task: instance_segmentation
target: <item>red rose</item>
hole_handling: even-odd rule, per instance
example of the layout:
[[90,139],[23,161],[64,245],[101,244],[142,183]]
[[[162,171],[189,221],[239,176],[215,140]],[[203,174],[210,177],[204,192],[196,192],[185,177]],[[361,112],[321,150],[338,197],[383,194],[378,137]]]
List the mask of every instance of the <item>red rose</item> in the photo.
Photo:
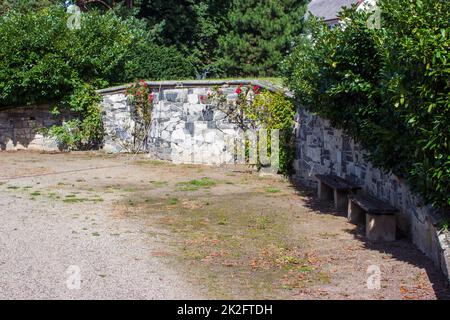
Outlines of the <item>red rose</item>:
[[242,92],[243,91],[239,88],[241,87],[238,87],[235,92],[238,94],[241,94]]
[[259,94],[260,92],[260,87],[256,85],[253,87],[253,92],[254,90],[255,94]]

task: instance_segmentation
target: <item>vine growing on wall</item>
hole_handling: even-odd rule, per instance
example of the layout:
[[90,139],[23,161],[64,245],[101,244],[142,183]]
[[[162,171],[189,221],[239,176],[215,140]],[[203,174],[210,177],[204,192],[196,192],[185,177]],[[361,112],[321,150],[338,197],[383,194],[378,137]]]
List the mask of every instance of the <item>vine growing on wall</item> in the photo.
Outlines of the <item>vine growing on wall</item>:
[[126,93],[132,108],[131,113],[134,124],[134,128],[132,128],[133,144],[133,152],[137,152],[144,151],[146,148],[152,120],[152,114],[154,99],[154,94],[149,86],[143,79],[129,86]]
[[[235,91],[237,99],[231,103],[220,88],[216,88],[208,98],[218,110],[224,113],[230,122],[236,125],[243,131],[256,131],[260,129],[267,129],[267,133],[270,138],[272,130],[278,129],[280,132],[279,139],[279,173],[288,174],[291,172],[292,164],[294,157],[293,132],[292,128],[294,123],[295,108],[293,103],[283,93],[264,90],[258,86],[250,85],[239,85]],[[271,138],[266,139],[268,146],[267,155],[271,156]],[[245,141],[246,157],[248,157],[250,147],[248,141]],[[260,169],[263,165],[258,158],[257,165]]]

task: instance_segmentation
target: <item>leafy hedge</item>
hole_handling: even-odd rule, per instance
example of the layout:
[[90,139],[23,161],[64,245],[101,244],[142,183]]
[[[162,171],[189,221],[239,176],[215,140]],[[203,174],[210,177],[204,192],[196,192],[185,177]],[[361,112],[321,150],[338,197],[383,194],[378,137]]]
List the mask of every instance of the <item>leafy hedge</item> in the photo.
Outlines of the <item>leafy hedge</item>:
[[333,125],[343,129],[363,145],[370,153],[369,158],[376,165],[408,179],[412,187],[419,191],[428,202],[445,209],[450,208],[450,88],[449,29],[450,3],[446,0],[426,0],[418,1],[379,0],[381,12],[381,29],[369,28],[366,23],[370,14],[347,10],[342,13],[345,25],[331,29],[314,19],[310,22],[310,35],[302,39],[295,51],[286,62],[285,71],[290,84],[300,102],[306,107],[331,121]]
[[83,13],[80,30],[72,30],[67,27],[67,15],[61,7],[50,7],[34,12],[23,13],[12,11],[0,17],[0,86],[0,105],[11,105],[31,103],[61,98],[70,93],[81,83],[88,83],[97,88],[104,87],[116,83],[126,82],[140,78],[156,79],[189,77],[193,75],[193,70],[183,56],[173,49],[156,46],[148,36],[143,24],[135,19],[124,20],[110,12],[103,14],[95,12]]

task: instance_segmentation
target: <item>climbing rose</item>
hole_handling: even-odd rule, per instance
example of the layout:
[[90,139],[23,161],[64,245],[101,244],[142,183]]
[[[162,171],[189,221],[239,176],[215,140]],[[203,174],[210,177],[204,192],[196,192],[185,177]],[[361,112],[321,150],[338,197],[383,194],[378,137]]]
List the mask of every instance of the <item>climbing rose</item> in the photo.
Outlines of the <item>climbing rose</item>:
[[236,89],[236,93],[239,94],[243,93],[242,92],[242,89],[241,91],[240,87]]

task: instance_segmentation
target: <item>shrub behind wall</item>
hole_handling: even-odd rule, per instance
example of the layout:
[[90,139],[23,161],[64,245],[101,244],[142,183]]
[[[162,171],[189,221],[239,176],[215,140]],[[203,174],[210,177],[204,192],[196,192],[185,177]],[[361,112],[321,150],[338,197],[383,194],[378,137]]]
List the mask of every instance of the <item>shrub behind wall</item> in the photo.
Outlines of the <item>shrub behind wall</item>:
[[72,149],[78,149],[98,147],[102,140],[102,127],[97,98],[94,90],[115,84],[127,82],[140,78],[145,78],[150,80],[186,78],[193,76],[194,72],[189,62],[175,49],[155,45],[143,22],[133,18],[123,19],[117,16],[111,11],[104,13],[93,11],[81,14],[81,29],[70,29],[67,25],[68,17],[63,8],[55,5],[35,11],[27,11],[21,12],[12,10],[0,17],[0,106],[28,105],[51,102],[53,111],[57,113],[59,109],[70,109],[76,118],[51,128],[46,132],[57,138],[62,146]]
[[122,19],[110,11],[104,14],[93,11],[82,14],[81,29],[70,30],[67,26],[68,16],[62,7],[54,6],[39,10],[23,13],[12,11],[0,17],[0,99],[0,105],[14,105],[36,103],[42,101],[57,100],[71,93],[81,83],[88,83],[98,89],[117,83],[127,82],[139,78],[158,79],[179,78],[192,76],[193,72],[185,58],[174,49],[161,47],[154,44],[146,31],[143,23],[135,19]]

